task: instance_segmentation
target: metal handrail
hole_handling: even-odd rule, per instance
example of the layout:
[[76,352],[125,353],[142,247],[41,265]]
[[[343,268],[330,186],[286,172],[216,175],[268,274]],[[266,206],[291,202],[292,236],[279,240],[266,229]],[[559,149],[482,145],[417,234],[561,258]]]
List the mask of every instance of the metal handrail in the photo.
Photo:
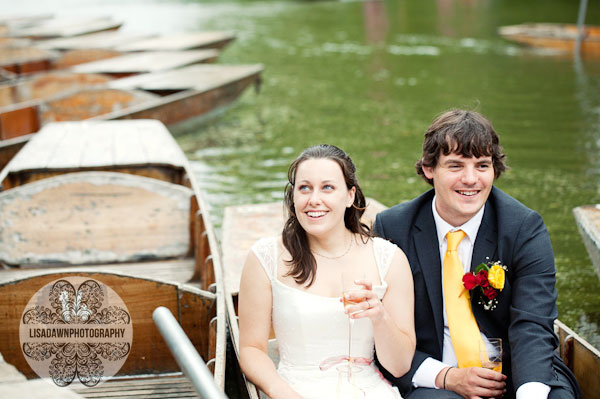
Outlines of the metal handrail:
[[155,309],[153,313],[153,319],[177,363],[185,375],[189,378],[200,397],[210,399],[227,399],[225,393],[220,390],[216,384],[213,376],[187,336],[168,308],[162,306]]

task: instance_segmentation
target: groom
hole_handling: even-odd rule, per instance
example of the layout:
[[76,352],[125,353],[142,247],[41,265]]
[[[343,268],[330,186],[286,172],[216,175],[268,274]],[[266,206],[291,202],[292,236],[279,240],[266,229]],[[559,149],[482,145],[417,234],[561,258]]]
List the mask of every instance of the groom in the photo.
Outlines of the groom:
[[[476,398],[497,397],[524,399],[580,398],[580,392],[575,378],[556,353],[557,339],[553,331],[553,322],[557,318],[554,259],[548,232],[540,216],[492,185],[506,168],[505,157],[497,135],[489,121],[476,111],[452,110],[438,117],[426,131],[421,159],[416,164],[417,171],[433,188],[413,200],[388,209],[377,216],[374,227],[377,234],[392,241],[402,248],[409,260],[413,274],[415,294],[415,323],[417,346],[411,368],[405,376],[396,379],[384,370],[386,377],[399,387],[405,398]],[[481,367],[479,345],[491,338],[501,338],[503,343],[502,374]]]

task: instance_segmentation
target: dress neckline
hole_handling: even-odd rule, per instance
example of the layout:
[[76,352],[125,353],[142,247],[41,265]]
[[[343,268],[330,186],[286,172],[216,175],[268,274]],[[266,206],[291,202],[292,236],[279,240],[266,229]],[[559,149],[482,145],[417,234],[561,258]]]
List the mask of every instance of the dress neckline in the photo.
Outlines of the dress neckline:
[[[373,241],[372,249],[373,255],[375,259],[378,275],[380,280],[380,284],[372,286],[373,292],[374,290],[381,299],[387,290],[387,284],[381,275],[380,265],[378,263],[378,258],[376,254],[375,241],[376,237],[372,237]],[[273,279],[281,286],[294,291],[311,296],[319,298],[324,298],[330,300],[339,300],[342,296],[332,297],[317,294],[292,287],[284,283],[278,279],[278,273],[277,275],[278,265],[276,260],[277,256],[275,256],[275,274]],[[279,244],[278,240],[275,240],[275,247],[276,255],[279,253]],[[379,288],[383,290],[380,296],[379,292]]]

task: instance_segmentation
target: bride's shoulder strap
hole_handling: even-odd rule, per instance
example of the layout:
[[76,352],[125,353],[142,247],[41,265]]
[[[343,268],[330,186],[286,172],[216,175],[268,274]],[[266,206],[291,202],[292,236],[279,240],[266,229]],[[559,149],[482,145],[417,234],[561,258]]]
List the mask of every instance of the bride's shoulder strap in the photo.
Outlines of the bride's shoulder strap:
[[265,271],[271,281],[275,276],[276,271],[277,249],[277,237],[272,237],[262,238],[255,242],[251,249],[258,259],[261,265]]
[[387,274],[393,257],[395,252],[398,248],[396,245],[389,241],[379,237],[374,237],[373,240],[374,251],[376,258],[376,262],[379,270],[380,278],[383,280]]

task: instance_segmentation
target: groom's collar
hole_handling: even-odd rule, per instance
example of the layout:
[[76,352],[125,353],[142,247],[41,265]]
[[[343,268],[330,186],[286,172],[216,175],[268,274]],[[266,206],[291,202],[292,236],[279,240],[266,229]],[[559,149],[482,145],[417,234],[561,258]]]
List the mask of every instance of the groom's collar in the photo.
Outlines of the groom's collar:
[[433,197],[432,204],[432,211],[439,243],[444,242],[447,233],[451,231],[456,231],[461,230],[465,232],[471,243],[474,243],[483,218],[485,205],[470,219],[467,222],[460,226],[453,226],[446,222],[439,214],[436,209],[435,202],[436,204],[436,196]]

